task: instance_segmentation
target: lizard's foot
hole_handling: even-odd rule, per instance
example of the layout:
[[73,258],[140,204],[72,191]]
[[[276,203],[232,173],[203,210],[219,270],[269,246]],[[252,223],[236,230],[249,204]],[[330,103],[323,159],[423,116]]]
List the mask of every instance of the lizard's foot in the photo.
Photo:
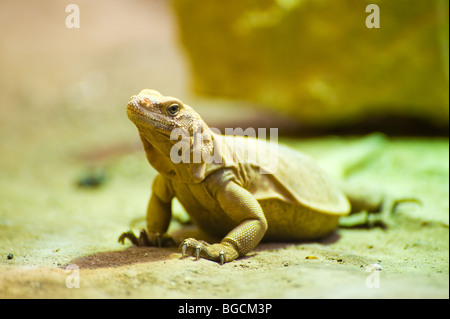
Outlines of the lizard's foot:
[[166,234],[154,233],[147,234],[146,230],[142,229],[138,239],[135,234],[130,230],[126,232],[122,233],[118,239],[118,242],[124,243],[125,239],[128,238],[134,245],[139,246],[147,246],[160,247],[175,246],[175,242],[173,240],[170,235]]
[[339,226],[345,228],[350,228],[359,227],[370,228],[379,227],[383,229],[392,228],[396,227],[395,215],[398,206],[403,203],[414,203],[422,206],[422,202],[418,199],[412,198],[387,198],[382,202],[381,206],[378,211],[370,211],[364,210],[360,212],[352,214],[348,216],[342,217],[339,222]]
[[226,243],[213,244],[209,244],[203,241],[197,240],[192,238],[188,238],[183,241],[180,246],[181,247],[182,257],[183,258],[187,255],[195,256],[197,261],[200,257],[210,260],[219,262],[221,265],[227,262],[229,262],[239,257],[239,255],[235,248],[231,245]]
[[421,206],[423,205],[422,201],[416,198],[394,198],[392,199],[388,199],[383,202],[382,208],[381,212],[386,215],[391,216],[395,214],[398,206],[403,203],[414,203]]
[[418,199],[414,198],[386,198],[383,202],[381,208],[379,212],[368,212],[367,216],[366,225],[369,228],[380,227],[384,229],[391,228],[395,228],[398,224],[398,220],[396,220],[396,215],[398,206],[404,203],[413,203],[422,206],[422,202]]

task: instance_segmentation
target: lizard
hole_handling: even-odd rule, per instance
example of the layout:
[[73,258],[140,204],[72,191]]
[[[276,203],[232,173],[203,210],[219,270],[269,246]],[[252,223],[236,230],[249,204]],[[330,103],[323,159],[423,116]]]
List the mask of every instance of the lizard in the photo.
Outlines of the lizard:
[[[338,226],[339,218],[350,213],[351,207],[349,198],[309,156],[281,144],[276,144],[276,152],[271,148],[273,143],[258,138],[219,134],[209,127],[195,110],[177,98],[163,95],[158,91],[146,89],[131,97],[126,109],[128,117],[137,127],[148,161],[158,173],[154,179],[146,216],[147,229],[142,229],[138,238],[131,230],[123,233],[118,240],[123,243],[126,238],[138,246],[167,246],[175,244],[167,231],[171,218],[171,201],[176,197],[199,228],[214,237],[221,238],[220,242],[211,244],[194,238],[186,238],[180,243],[182,257],[190,255],[196,259],[203,258],[223,264],[244,256],[258,245],[261,240],[275,240],[292,241],[320,239],[332,233]],[[381,206],[382,199],[366,200],[358,197],[358,208],[369,207],[372,211]],[[202,137],[196,139],[196,133]]]

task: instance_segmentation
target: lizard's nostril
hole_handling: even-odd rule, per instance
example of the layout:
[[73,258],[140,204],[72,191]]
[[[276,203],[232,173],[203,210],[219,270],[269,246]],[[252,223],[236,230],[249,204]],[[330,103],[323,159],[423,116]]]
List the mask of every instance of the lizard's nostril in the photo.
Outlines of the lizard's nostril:
[[146,97],[144,97],[140,102],[142,106],[144,106],[148,107],[152,105],[152,102]]
[[149,98],[136,95],[135,95],[130,98],[130,99],[129,105],[132,105],[136,107],[138,106],[148,108],[152,106],[153,104],[151,100]]

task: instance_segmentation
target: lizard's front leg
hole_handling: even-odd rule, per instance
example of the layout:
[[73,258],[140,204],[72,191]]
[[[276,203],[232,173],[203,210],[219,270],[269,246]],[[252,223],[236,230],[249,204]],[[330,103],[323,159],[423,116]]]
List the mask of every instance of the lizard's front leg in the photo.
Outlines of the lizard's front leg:
[[130,230],[121,234],[118,240],[122,245],[127,237],[135,246],[155,246],[159,247],[168,246],[175,246],[175,243],[171,237],[166,233],[171,219],[171,201],[173,197],[162,177],[159,174],[155,179],[152,186],[152,194],[148,203],[146,219],[147,223],[147,231],[143,229],[138,237]]
[[233,182],[229,182],[217,192],[216,198],[220,205],[227,215],[237,222],[238,226],[233,229],[224,237],[220,243],[210,244],[191,238],[187,239],[181,244],[182,258],[187,254],[193,255],[197,259],[200,257],[219,262],[222,264],[243,256],[257,246],[263,237],[268,227],[267,222],[261,207],[253,195],[243,188]]

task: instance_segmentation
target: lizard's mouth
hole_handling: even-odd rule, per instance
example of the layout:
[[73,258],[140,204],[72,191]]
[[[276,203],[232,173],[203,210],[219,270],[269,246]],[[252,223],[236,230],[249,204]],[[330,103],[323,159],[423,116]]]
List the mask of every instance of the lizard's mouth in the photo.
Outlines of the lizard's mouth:
[[132,98],[127,106],[127,115],[130,120],[135,124],[139,126],[143,126],[149,128],[155,128],[161,131],[170,131],[178,126],[176,122],[172,119],[170,119],[161,114],[159,114],[154,111],[150,110],[146,107],[141,104],[138,99]]

